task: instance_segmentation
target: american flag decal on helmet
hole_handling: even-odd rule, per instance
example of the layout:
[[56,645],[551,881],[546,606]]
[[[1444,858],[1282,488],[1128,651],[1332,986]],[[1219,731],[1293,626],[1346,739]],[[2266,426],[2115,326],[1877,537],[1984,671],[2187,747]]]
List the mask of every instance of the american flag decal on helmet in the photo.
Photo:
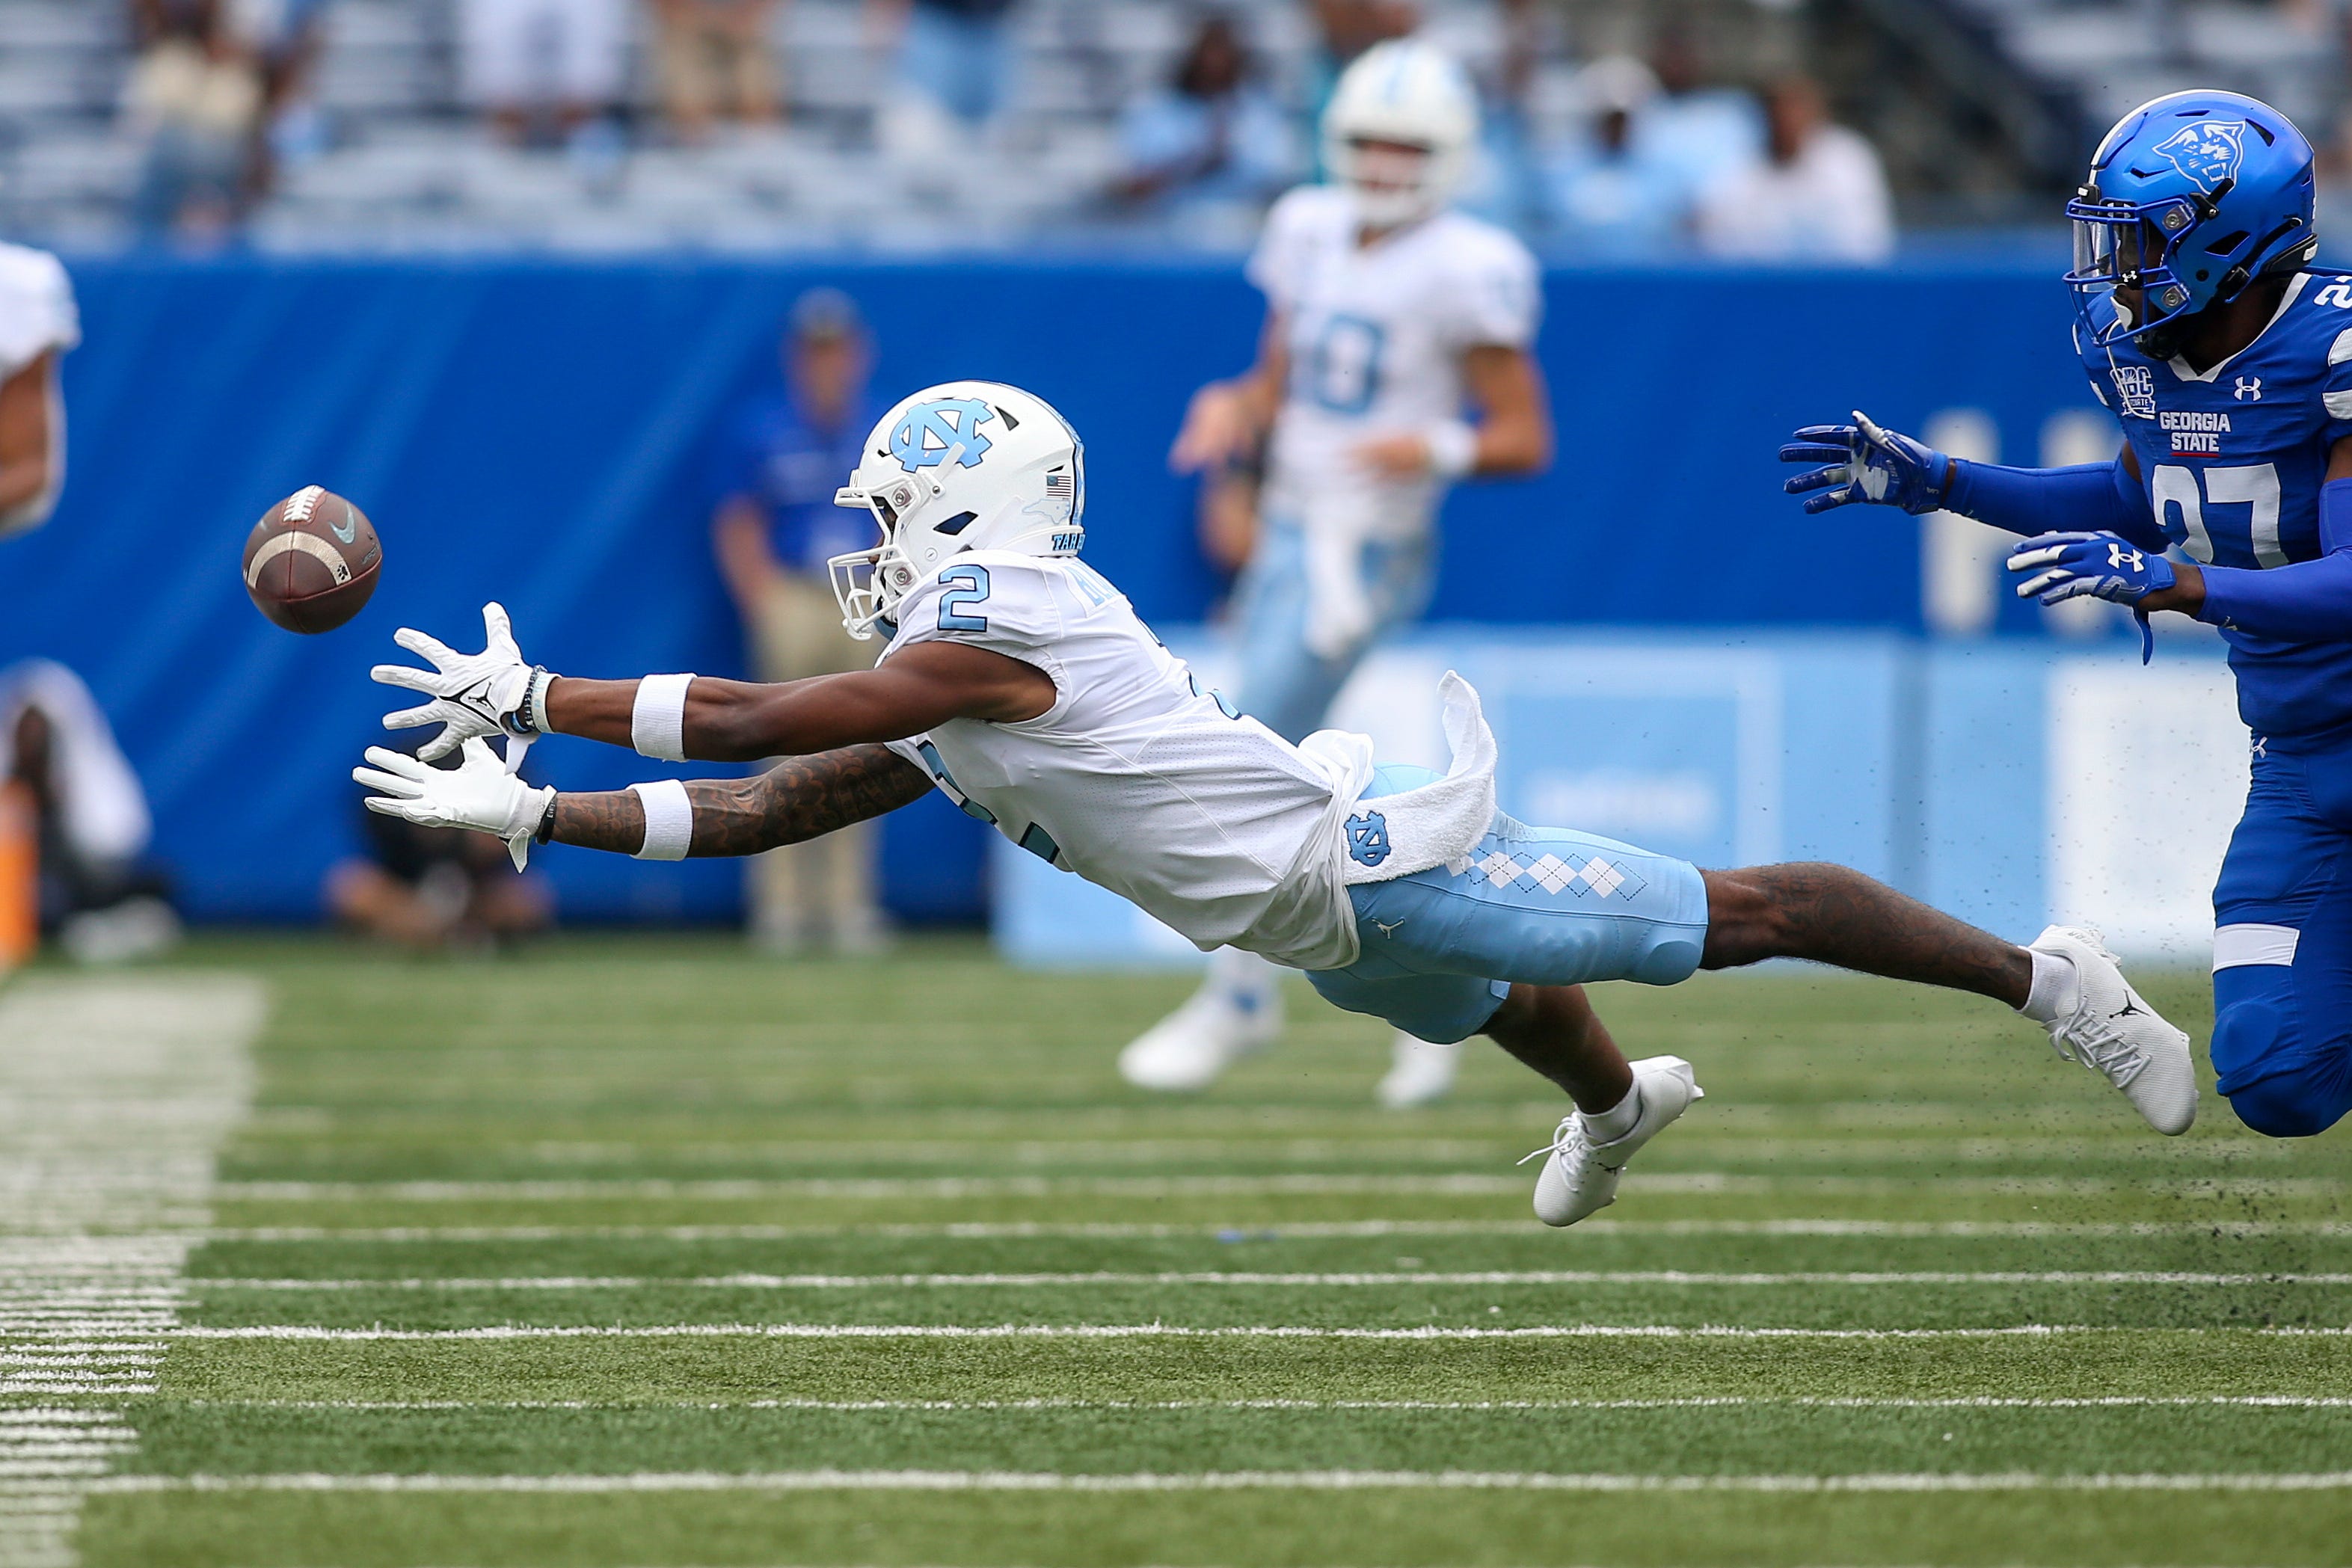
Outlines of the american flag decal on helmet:
[[1073,499],[1075,495],[1075,477],[1067,469],[1057,469],[1045,476],[1046,493],[1049,497],[1064,499]]

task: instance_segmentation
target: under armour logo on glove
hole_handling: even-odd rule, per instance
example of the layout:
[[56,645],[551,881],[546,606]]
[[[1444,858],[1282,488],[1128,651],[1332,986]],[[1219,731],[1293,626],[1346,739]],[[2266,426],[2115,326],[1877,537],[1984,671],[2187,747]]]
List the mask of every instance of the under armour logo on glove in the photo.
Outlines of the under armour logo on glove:
[[2129,606],[2138,617],[2143,638],[2143,661],[2152,657],[2153,640],[2141,602],[2148,595],[2174,587],[2178,576],[2162,555],[2148,555],[2112,532],[2051,532],[2016,545],[2006,565],[2012,573],[2032,573],[2014,590],[2020,598],[2035,598],[2045,607],[2086,595]]

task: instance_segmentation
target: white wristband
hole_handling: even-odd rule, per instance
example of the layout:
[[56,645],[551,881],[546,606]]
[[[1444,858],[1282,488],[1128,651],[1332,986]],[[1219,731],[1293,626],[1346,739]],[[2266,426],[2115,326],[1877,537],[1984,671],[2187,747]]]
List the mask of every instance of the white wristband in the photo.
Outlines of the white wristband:
[[1478,434],[1475,428],[1464,422],[1456,420],[1441,423],[1424,432],[1431,470],[1438,477],[1451,479],[1465,476],[1476,466]]
[[694,674],[646,675],[640,680],[632,706],[632,745],[639,754],[662,760],[684,761],[683,724],[688,688],[695,677]]
[[646,821],[645,841],[634,858],[655,861],[678,861],[687,857],[691,842],[693,821],[692,804],[683,783],[674,779],[635,784],[628,788],[639,796]]

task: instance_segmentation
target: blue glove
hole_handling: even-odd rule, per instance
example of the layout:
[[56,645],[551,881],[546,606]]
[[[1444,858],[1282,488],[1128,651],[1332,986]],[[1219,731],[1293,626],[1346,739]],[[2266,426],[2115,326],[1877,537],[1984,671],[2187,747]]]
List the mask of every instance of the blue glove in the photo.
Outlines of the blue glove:
[[1792,441],[1780,448],[1780,461],[1826,465],[1786,480],[1783,490],[1792,495],[1822,490],[1803,505],[1809,515],[1856,501],[1895,506],[1915,516],[1942,509],[1953,471],[1953,459],[1908,437],[1882,429],[1857,410],[1852,424],[1806,426],[1795,432]]
[[2148,594],[2173,587],[2178,576],[2165,557],[2146,551],[2111,532],[2048,532],[2014,547],[2006,565],[2012,573],[2032,573],[2014,590],[2020,598],[2037,598],[2045,607],[2086,595],[2132,607],[2138,621],[2143,639],[2143,664],[2152,658],[2153,640],[2147,614],[2137,607]]

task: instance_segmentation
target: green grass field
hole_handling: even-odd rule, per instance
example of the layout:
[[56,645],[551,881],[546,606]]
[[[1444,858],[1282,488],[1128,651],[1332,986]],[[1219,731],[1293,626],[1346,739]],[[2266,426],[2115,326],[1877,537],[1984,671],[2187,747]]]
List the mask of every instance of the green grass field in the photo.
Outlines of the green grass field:
[[[2352,1143],[2255,1139],[2210,1095],[2189,1137],[2158,1139],[2096,1078],[2054,1060],[2034,1030],[1986,1003],[1796,972],[1595,993],[1631,1052],[1689,1056],[1709,1097],[1640,1159],[1615,1208],[1566,1233],[1533,1222],[1517,1156],[1546,1140],[1561,1102],[1483,1044],[1444,1108],[1394,1115],[1371,1105],[1385,1033],[1297,993],[1290,1040],[1198,1101],[1150,1100],[1117,1080],[1115,1049],[1184,993],[1182,979],[1013,975],[973,945],[922,945],[875,964],[776,964],[713,940],[572,939],[509,963],[406,963],[331,944],[212,944],[181,964],[257,976],[270,998],[248,1113],[222,1145],[206,1229],[187,1255],[149,1393],[78,1393],[72,1371],[20,1375],[0,1414],[33,1437],[115,1411],[127,1427],[78,1493],[79,1561],[109,1564],[2296,1564],[2352,1563]],[[2148,988],[2202,1040],[2202,983],[2186,976]],[[0,1368],[39,1361],[45,1329],[13,1319]],[[0,1496],[0,1564],[39,1558],[12,1547]]]

